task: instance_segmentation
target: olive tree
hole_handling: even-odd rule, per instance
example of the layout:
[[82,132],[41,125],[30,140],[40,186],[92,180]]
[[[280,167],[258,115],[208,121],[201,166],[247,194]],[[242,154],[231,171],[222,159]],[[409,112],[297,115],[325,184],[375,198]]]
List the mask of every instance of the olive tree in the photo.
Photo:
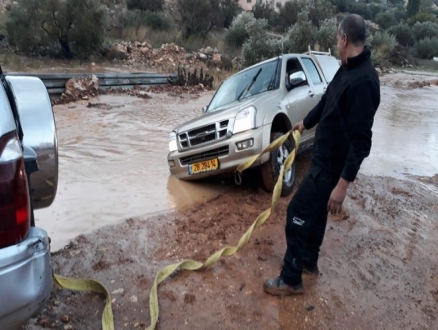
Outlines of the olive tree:
[[180,24],[183,29],[184,35],[187,38],[191,36],[204,37],[215,27],[223,25],[223,18],[221,13],[219,0],[178,0],[177,4],[177,8],[179,15]]
[[76,55],[86,55],[94,51],[100,47],[103,41],[106,15],[104,9],[95,0],[19,0],[17,5],[13,7],[6,25],[7,30],[10,43],[16,46],[25,52],[29,52],[42,47],[50,47],[59,49],[61,55],[70,58]]

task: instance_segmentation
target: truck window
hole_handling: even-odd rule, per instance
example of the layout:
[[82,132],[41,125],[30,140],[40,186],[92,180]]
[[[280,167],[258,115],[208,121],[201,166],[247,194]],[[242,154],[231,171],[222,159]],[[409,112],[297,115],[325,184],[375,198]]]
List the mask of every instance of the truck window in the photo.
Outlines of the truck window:
[[309,74],[309,77],[312,82],[314,85],[321,84],[322,82],[322,80],[318,71],[313,61],[309,58],[302,58],[303,65],[304,65],[306,69]]

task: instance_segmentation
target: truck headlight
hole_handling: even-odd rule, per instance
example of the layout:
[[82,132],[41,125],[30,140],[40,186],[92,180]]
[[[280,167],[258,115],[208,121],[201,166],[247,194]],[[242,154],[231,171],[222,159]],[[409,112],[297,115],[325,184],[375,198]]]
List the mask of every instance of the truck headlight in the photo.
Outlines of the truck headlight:
[[169,152],[173,152],[178,150],[177,143],[177,137],[175,132],[171,132],[169,136]]
[[236,116],[235,120],[233,133],[235,134],[241,132],[251,129],[255,128],[255,119],[256,109],[252,106],[249,107],[244,109],[239,112]]

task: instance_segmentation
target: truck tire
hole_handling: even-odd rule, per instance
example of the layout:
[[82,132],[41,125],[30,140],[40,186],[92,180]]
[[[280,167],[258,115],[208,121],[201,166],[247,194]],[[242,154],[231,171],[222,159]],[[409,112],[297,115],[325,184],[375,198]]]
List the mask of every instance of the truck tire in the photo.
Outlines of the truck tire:
[[[268,192],[272,192],[278,179],[281,167],[289,154],[292,152],[293,148],[292,144],[290,140],[286,140],[284,144],[279,148],[273,151],[271,151],[269,160],[263,164],[261,170],[262,180],[265,188]],[[295,161],[289,170],[284,174],[281,196],[288,196],[292,192],[296,174],[295,167]],[[283,133],[279,132],[272,132],[271,135],[271,142],[283,135]]]

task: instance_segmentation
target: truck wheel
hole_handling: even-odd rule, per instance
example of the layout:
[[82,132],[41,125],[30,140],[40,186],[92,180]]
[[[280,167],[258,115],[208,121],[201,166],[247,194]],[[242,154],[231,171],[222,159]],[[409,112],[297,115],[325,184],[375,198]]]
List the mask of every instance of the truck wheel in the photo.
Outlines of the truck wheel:
[[[284,144],[279,148],[273,151],[271,151],[269,160],[263,164],[261,169],[262,179],[265,188],[268,192],[272,192],[278,179],[281,167],[284,163],[289,154],[292,152],[293,148],[290,140],[286,140]],[[288,171],[284,174],[282,187],[281,196],[288,196],[292,192],[295,179],[295,161]],[[279,132],[272,132],[271,135],[271,142],[283,135],[283,133]]]

